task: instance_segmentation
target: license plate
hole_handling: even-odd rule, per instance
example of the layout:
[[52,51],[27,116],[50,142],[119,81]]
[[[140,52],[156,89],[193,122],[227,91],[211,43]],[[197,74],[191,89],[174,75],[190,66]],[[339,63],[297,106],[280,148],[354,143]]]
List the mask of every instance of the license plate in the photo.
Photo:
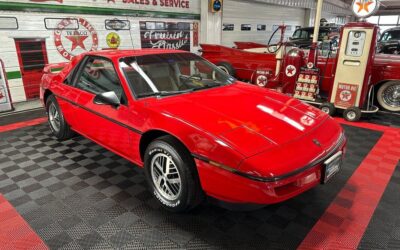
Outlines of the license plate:
[[335,174],[339,172],[342,164],[342,158],[343,152],[341,151],[339,151],[327,160],[324,162],[323,169],[323,179],[322,183],[324,184],[328,182]]

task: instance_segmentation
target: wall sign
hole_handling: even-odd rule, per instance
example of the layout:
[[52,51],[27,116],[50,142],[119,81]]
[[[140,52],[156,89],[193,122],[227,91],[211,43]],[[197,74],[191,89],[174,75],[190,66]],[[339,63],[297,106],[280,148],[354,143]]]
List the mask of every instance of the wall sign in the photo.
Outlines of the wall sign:
[[9,30],[15,30],[19,28],[18,21],[16,17],[0,17],[0,30],[4,30],[2,29]]
[[110,32],[112,33],[107,34],[106,39],[107,44],[109,48],[115,49],[119,47],[121,42],[120,36],[116,33],[114,32]]
[[355,15],[360,18],[366,18],[372,15],[378,11],[380,4],[379,0],[354,0],[352,6],[352,10]]
[[356,99],[358,91],[358,85],[349,84],[345,83],[339,83],[335,99],[335,106],[337,106],[347,108],[354,106],[355,106]]
[[211,12],[216,13],[221,11],[222,10],[223,0],[210,0],[210,8]]
[[[49,30],[53,30],[57,29],[58,25],[63,19],[64,18],[44,18],[44,20],[45,28]],[[75,18],[69,18],[70,23],[71,24],[63,28],[66,30],[78,30],[79,28],[79,23],[77,19]]]
[[57,51],[66,59],[71,60],[73,56],[88,51],[97,50],[98,44],[98,36],[96,31],[92,25],[85,19],[78,17],[79,26],[79,30],[67,30],[66,28],[73,25],[72,18],[65,18],[59,23],[54,31],[54,40]]
[[[210,1],[208,0],[11,0],[12,3],[23,3],[38,4],[37,8],[43,10],[48,9],[52,10],[52,5],[60,6],[73,7],[105,8],[102,10],[110,13],[112,9],[116,9],[120,12],[127,11],[127,12],[136,11],[168,12],[167,15],[170,15],[171,12],[177,12],[172,15],[174,16],[177,14],[200,14],[201,10],[200,5],[202,1]],[[152,15],[154,13],[142,13],[138,12],[137,15],[144,16]]]
[[7,80],[5,75],[4,66],[3,62],[0,59],[0,112],[3,112],[12,110],[12,107],[11,100],[7,84]]
[[130,21],[128,20],[121,20],[116,18],[114,19],[106,19],[105,22],[105,28],[108,30],[117,30],[115,31],[122,30],[130,30]]
[[148,22],[140,21],[141,47],[144,48],[151,48],[170,49],[174,49],[190,51],[190,36],[191,32],[189,23],[180,23],[168,22],[164,23],[164,29],[157,29],[157,25],[148,25],[152,22]]

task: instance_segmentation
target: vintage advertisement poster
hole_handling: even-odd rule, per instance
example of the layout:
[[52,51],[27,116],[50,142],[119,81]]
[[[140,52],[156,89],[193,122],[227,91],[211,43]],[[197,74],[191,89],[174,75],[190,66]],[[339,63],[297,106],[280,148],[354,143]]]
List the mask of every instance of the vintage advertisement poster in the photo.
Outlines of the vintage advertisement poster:
[[0,59],[0,112],[3,112],[12,110],[12,107],[9,93],[7,83],[6,77],[4,71],[4,66],[2,61]]
[[342,108],[347,108],[355,106],[358,90],[358,85],[343,83],[339,83],[338,86],[335,99],[335,106],[344,107]]
[[191,37],[190,22],[150,22],[140,21],[140,27],[141,47],[145,48],[173,49],[190,51],[191,48],[190,43]]

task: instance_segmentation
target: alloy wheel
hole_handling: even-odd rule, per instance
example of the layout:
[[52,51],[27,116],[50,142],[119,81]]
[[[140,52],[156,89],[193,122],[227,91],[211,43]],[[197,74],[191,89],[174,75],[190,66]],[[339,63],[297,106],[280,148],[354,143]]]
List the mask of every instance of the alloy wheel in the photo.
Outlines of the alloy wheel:
[[154,185],[157,191],[162,197],[168,201],[172,201],[177,199],[181,193],[182,187],[182,183],[180,175],[178,169],[175,164],[171,157],[163,153],[158,153],[152,158],[151,165],[151,174]]
[[52,128],[55,132],[59,132],[61,124],[60,117],[59,113],[54,103],[51,103],[48,113],[49,119],[50,124]]
[[386,105],[393,107],[400,107],[400,84],[393,84],[385,89],[382,94],[382,98]]

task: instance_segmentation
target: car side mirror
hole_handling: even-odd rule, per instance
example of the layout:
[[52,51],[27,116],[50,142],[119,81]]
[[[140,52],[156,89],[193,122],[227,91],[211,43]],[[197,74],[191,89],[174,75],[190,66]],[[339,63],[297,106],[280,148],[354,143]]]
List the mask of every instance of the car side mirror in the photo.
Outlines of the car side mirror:
[[95,104],[104,105],[110,105],[116,107],[117,107],[121,104],[120,101],[120,100],[114,91],[109,91],[111,92],[107,92],[99,94],[95,96],[94,101]]

